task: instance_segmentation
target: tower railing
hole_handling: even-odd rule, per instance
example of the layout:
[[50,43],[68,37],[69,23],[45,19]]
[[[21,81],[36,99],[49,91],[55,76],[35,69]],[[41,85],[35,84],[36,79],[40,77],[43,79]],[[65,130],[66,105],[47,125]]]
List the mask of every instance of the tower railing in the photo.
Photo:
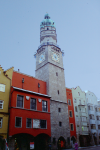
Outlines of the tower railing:
[[60,48],[59,45],[56,44],[52,42],[46,42],[42,44],[38,47],[38,49],[43,46],[48,45],[53,45],[59,48]]

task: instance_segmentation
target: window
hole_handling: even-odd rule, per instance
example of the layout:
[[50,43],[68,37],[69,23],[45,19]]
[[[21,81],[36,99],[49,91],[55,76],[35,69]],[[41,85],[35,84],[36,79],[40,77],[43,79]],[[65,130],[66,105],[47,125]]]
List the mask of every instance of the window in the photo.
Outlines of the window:
[[70,124],[70,130],[73,131],[74,130],[73,125],[74,124]]
[[31,102],[30,107],[31,109],[36,110],[36,99],[35,98],[31,98]]
[[74,97],[74,103],[76,103],[76,99]]
[[22,119],[21,117],[16,117],[15,126],[16,127],[21,127],[21,123]]
[[31,128],[32,126],[32,119],[28,118],[27,119],[26,126],[27,128]]
[[95,124],[91,124],[91,129],[96,129],[96,125]]
[[100,125],[98,125],[98,129],[100,129]]
[[58,112],[61,112],[61,108],[58,108]]
[[81,100],[79,100],[79,105],[81,105]]
[[99,110],[96,106],[95,111],[98,112],[99,112]]
[[23,96],[19,95],[17,95],[17,107],[23,108]]
[[85,121],[86,123],[87,119],[84,115],[81,119],[81,121],[85,122],[83,121]]
[[56,76],[58,76],[58,72],[56,72]]
[[94,121],[95,118],[93,114],[91,114],[89,115],[90,119],[93,119]]
[[59,126],[61,127],[62,126],[62,122],[59,122]]
[[49,30],[49,28],[46,29]]
[[4,84],[0,84],[0,92],[5,92],[5,85]]
[[47,111],[47,101],[44,101],[43,99],[42,104],[42,111]]
[[72,111],[69,111],[69,117],[72,117]]
[[68,105],[71,105],[71,101],[72,100],[68,99]]
[[93,110],[93,106],[88,106],[89,111],[90,110]]
[[59,95],[59,90],[57,91],[58,93]]
[[4,118],[0,117],[0,128],[2,128],[2,125],[3,119]]
[[75,112],[78,112],[77,107],[76,105],[75,108]]
[[56,138],[53,138],[53,144],[57,143],[56,142]]
[[78,93],[80,97],[80,92],[78,92]]
[[0,109],[3,109],[3,102],[4,101],[0,100]]
[[46,120],[40,120],[40,128],[46,129]]
[[99,116],[96,116],[97,120],[99,120]]

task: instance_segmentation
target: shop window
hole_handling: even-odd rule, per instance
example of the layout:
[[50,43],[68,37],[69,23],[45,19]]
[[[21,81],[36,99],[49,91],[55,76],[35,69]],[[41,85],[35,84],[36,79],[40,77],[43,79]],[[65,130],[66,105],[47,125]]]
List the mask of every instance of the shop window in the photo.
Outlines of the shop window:
[[22,127],[22,118],[20,117],[16,117],[15,123],[15,127]]
[[45,120],[40,120],[40,128],[45,129],[47,128],[47,121]]
[[3,109],[3,105],[4,101],[0,100],[0,109]]
[[19,95],[17,95],[17,107],[23,108],[23,96]]
[[4,118],[0,117],[0,128],[2,128],[2,125],[3,119]]
[[28,128],[32,128],[32,119],[28,118],[27,117],[26,126]]
[[36,99],[35,98],[31,98],[30,103],[30,108],[34,110],[36,110]]
[[47,111],[47,101],[44,101],[43,99],[42,104],[42,111],[48,112]]

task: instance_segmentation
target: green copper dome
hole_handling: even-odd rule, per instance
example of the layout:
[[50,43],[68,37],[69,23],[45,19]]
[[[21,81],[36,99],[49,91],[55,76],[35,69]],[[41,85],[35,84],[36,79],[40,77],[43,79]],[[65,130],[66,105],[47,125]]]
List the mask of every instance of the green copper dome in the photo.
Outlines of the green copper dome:
[[40,23],[40,28],[44,27],[43,28],[46,26],[56,27],[55,26],[55,22],[51,20],[49,14],[48,13],[44,16],[44,20]]

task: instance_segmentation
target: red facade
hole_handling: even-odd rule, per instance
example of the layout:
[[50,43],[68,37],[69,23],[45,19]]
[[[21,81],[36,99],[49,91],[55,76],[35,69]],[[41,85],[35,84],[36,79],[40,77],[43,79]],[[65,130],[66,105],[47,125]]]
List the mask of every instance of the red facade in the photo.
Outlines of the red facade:
[[72,136],[76,137],[76,128],[75,121],[74,110],[73,99],[72,94],[72,90],[67,88],[66,87],[66,92],[68,107],[69,121],[70,130],[70,134],[71,138]]
[[50,97],[46,95],[46,82],[42,81],[32,77],[14,71],[13,73],[12,82],[11,93],[11,97],[9,105],[10,111],[9,132],[9,137],[14,135],[22,133],[29,134],[35,137],[40,134],[42,133],[47,135],[50,136],[51,136],[50,114]]

